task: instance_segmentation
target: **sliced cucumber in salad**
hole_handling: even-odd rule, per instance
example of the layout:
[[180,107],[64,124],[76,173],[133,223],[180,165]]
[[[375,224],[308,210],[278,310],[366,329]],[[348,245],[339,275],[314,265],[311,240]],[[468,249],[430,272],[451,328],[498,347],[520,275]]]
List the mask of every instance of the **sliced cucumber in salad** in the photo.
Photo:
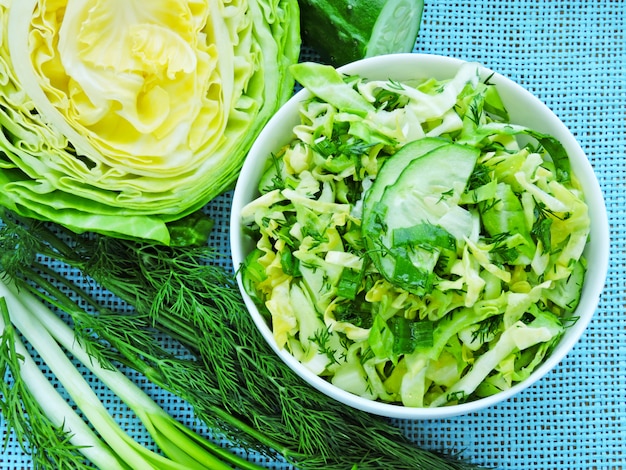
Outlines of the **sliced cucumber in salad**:
[[456,252],[456,242],[470,236],[473,229],[473,219],[470,213],[457,204],[473,171],[479,152],[476,148],[454,144],[433,137],[409,142],[383,164],[380,173],[365,196],[362,223],[362,232],[369,254],[380,273],[390,282],[418,295],[423,295],[432,289],[434,270],[442,251]]
[[262,195],[244,208],[241,218],[257,245],[242,268],[244,284],[273,329],[276,342],[314,372],[339,387],[364,398],[417,407],[442,406],[478,398],[505,390],[528,377],[546,358],[563,333],[579,301],[587,269],[583,253],[590,231],[587,207],[562,145],[554,137],[511,123],[495,86],[479,81],[478,64],[465,64],[450,80],[417,80],[407,83],[342,76],[332,67],[305,63],[292,67],[297,80],[315,96],[300,105],[301,122],[294,130],[295,140],[272,156],[258,187]]

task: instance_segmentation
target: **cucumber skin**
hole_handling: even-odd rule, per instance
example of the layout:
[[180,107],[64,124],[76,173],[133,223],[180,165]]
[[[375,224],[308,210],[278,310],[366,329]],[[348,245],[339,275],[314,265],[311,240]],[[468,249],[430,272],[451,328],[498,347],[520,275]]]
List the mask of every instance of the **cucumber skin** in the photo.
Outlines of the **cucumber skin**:
[[[303,44],[313,49],[321,56],[323,60],[334,66],[340,66],[366,57],[366,51],[375,23],[388,0],[299,0],[301,16],[301,28]],[[411,52],[405,50],[396,52]]]
[[386,0],[375,0],[367,3],[372,7],[361,9],[349,0],[330,1],[326,0],[299,0],[301,19],[302,42],[319,53],[322,59],[334,66],[339,66],[364,57],[371,31],[375,23],[377,15],[371,15],[371,11],[380,11]]

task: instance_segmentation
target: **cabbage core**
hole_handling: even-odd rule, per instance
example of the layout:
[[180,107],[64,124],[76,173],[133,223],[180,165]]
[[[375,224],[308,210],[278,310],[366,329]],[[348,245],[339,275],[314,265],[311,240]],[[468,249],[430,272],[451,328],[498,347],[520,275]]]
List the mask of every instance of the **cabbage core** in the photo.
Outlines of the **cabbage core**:
[[[218,15],[210,16],[208,5],[202,2],[193,8],[184,1],[98,0],[78,2],[69,0],[68,9],[55,4],[42,4],[33,18],[29,41],[29,53],[39,84],[52,104],[75,130],[86,137],[91,145],[103,155],[104,162],[110,166],[141,170],[147,174],[158,174],[163,171],[182,173],[190,167],[197,167],[200,159],[193,156],[200,150],[214,151],[221,141],[228,116],[219,111],[239,97],[225,95],[233,90],[224,89],[222,76],[228,82],[228,68],[220,69],[212,19]],[[248,63],[258,66],[258,51],[248,51]],[[250,28],[250,21],[242,16],[241,29]],[[248,76],[256,71],[250,66],[243,72]]]

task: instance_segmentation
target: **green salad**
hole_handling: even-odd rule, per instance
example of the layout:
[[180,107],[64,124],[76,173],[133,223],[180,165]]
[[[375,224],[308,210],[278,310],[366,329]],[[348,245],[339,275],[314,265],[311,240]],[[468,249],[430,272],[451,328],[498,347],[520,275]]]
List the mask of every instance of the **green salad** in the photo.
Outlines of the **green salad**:
[[579,302],[586,266],[583,252],[589,237],[590,222],[586,203],[562,143],[550,135],[512,123],[494,84],[480,78],[480,65],[467,63],[449,80],[421,79],[405,83],[343,75],[331,67],[308,62],[291,66],[296,80],[314,96],[300,104],[301,123],[293,129],[294,140],[270,156],[259,184],[260,196],[245,207],[241,215],[246,232],[257,242],[242,268],[243,284],[271,326],[275,340],[310,370],[342,389],[364,398],[413,407],[438,407],[490,396],[523,381],[544,361],[564,333]]

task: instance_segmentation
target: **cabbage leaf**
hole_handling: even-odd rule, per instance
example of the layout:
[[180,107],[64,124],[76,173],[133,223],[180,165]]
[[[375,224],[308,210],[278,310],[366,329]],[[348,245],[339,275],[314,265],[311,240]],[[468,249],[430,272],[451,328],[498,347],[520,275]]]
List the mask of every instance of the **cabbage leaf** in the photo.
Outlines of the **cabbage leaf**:
[[267,120],[292,94],[294,84],[287,67],[297,62],[300,43],[298,6],[296,0],[156,0],[149,2],[137,0],[11,0],[0,4],[0,164],[0,204],[24,216],[57,222],[77,232],[93,231],[126,238],[140,238],[170,244],[168,225],[202,208],[207,202],[233,185],[249,146]]

